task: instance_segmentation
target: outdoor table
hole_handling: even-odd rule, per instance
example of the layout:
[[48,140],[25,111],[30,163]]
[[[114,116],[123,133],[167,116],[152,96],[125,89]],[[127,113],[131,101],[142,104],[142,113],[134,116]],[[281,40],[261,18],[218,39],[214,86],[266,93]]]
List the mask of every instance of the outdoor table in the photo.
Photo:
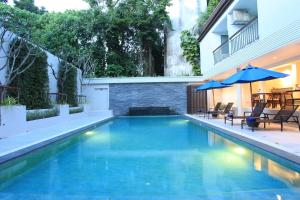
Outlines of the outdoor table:
[[289,99],[286,99],[285,97],[285,103],[289,102],[287,101],[292,101],[292,104],[295,105],[300,105],[300,98],[294,98],[294,93],[296,92],[300,92],[300,89],[294,89],[296,90],[291,90],[284,92],[287,93],[291,93],[291,97],[293,98]]
[[[282,93],[266,92],[262,92],[264,93],[257,93],[252,95],[258,97],[258,99],[253,98],[254,100],[254,101],[265,102],[267,103],[267,107],[269,107],[276,108],[278,104],[280,107],[282,104]],[[257,102],[253,102],[255,103]]]

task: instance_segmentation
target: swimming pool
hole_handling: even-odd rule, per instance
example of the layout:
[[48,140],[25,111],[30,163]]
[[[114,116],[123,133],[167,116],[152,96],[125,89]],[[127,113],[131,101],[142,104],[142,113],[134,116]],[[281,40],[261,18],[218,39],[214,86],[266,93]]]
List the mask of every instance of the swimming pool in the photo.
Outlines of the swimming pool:
[[289,200],[300,199],[300,171],[298,166],[248,145],[238,144],[209,128],[199,126],[179,116],[169,117],[123,117],[101,124],[93,129],[77,134],[21,157],[0,165],[0,198],[15,199],[135,199],[207,199],[211,200],[228,199],[238,199]]

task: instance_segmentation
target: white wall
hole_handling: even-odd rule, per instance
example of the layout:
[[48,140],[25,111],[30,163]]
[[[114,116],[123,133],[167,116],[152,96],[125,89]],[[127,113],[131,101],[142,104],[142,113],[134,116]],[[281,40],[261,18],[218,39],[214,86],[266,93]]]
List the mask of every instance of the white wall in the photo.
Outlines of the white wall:
[[[6,62],[5,53],[0,48],[0,69],[4,66]],[[4,37],[4,41],[3,46],[5,50],[9,48],[9,41],[10,33],[6,33],[6,35]],[[6,70],[4,69],[2,70],[0,70],[0,82],[1,84],[5,84],[6,80],[5,82]],[[0,32],[4,31],[2,30],[4,29],[0,28]]]
[[77,91],[78,95],[81,95],[82,94],[82,90],[81,85],[83,81],[82,73],[80,69],[77,69]]
[[213,51],[219,46],[221,42],[221,36],[214,34],[211,30],[201,42],[200,45],[200,52],[201,50],[200,56],[201,68],[202,72],[204,75],[209,72],[209,71],[214,70],[214,60]]
[[[58,89],[57,88],[57,81],[53,75],[52,69],[49,66],[48,69],[49,85],[49,92],[52,93],[57,93]],[[58,74],[59,63],[59,59],[55,56],[52,54],[48,52],[47,53],[47,58],[48,56],[47,60],[48,64],[54,66],[52,67],[56,74]]]
[[102,110],[109,110],[109,85],[107,84],[96,84],[90,85],[92,84],[87,84],[83,86],[83,94],[87,96],[87,102],[89,105],[91,113],[92,112],[94,112]]
[[258,11],[258,15],[259,21],[258,19],[259,27],[259,35],[261,39],[283,28],[284,27],[300,18],[300,14],[299,10],[300,6],[300,0],[258,0],[257,3]]
[[[51,65],[54,70],[56,74],[58,74],[59,64],[59,58],[56,56],[47,51],[43,50],[44,51],[46,52],[47,56],[47,61],[49,65]],[[49,92],[51,93],[55,93],[58,91],[57,86],[57,81],[53,74],[52,70],[49,66],[48,68],[49,86]],[[81,72],[78,68],[77,73],[77,88],[78,94],[81,94],[81,80],[80,82],[81,76]],[[0,71],[0,82],[1,84],[5,84],[6,69],[4,69]],[[4,53],[1,49],[0,51],[0,68],[5,64],[6,60],[6,58],[1,58],[6,55]],[[9,48],[9,44],[10,40],[6,39],[5,38],[5,42],[4,46],[6,50]],[[10,38],[13,39],[14,37]],[[1,32],[1,28],[0,30]]]

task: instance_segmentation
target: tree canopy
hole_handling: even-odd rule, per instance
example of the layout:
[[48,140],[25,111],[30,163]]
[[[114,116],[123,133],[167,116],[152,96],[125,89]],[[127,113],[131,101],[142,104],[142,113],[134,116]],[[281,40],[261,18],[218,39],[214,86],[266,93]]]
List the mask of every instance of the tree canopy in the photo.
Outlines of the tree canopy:
[[43,13],[47,12],[45,8],[43,7],[40,8],[36,6],[35,7],[34,0],[15,0],[13,1],[15,6],[15,7],[25,10],[29,11],[30,12],[38,14],[45,14]]
[[204,25],[214,10],[218,4],[219,4],[220,0],[210,0],[208,3],[207,9],[202,13],[201,14],[198,20],[198,25],[199,31],[201,31]]
[[[86,0],[92,7],[87,10],[75,11],[71,10],[61,13],[46,13],[42,15],[31,8],[25,8],[20,6],[12,7],[0,3],[0,19],[4,27],[12,31],[21,36],[25,34],[30,35],[30,39],[33,43],[37,44],[66,61],[72,63],[80,68],[83,59],[89,59],[89,63],[96,66],[95,76],[118,76],[159,75],[163,75],[164,51],[164,34],[165,26],[170,24],[168,16],[165,8],[169,4],[169,0]],[[21,0],[30,2],[33,0]]]

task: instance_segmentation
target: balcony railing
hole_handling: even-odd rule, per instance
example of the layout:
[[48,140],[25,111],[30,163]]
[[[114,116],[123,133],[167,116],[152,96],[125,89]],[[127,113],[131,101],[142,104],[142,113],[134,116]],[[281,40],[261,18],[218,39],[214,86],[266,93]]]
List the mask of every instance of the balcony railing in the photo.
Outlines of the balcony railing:
[[51,104],[55,105],[56,104],[66,104],[67,102],[67,95],[63,93],[48,93],[48,94]]
[[257,40],[259,38],[258,33],[258,21],[256,16],[254,19],[253,19],[241,29],[234,34],[230,39],[231,47],[231,54],[232,54],[248,45],[253,42]]
[[225,58],[229,56],[229,40],[226,41],[220,45],[217,49],[215,49],[213,53],[214,55],[214,62],[217,63],[224,59]]
[[245,47],[251,43],[259,39],[258,28],[258,22],[257,17],[255,17],[247,23],[244,27],[239,30],[225,42],[223,43],[217,48],[213,51],[214,57],[214,62],[217,63],[221,61],[227,57]]
[[76,95],[77,100],[77,104],[81,105],[79,104],[85,104],[87,102],[86,97],[85,95]]

